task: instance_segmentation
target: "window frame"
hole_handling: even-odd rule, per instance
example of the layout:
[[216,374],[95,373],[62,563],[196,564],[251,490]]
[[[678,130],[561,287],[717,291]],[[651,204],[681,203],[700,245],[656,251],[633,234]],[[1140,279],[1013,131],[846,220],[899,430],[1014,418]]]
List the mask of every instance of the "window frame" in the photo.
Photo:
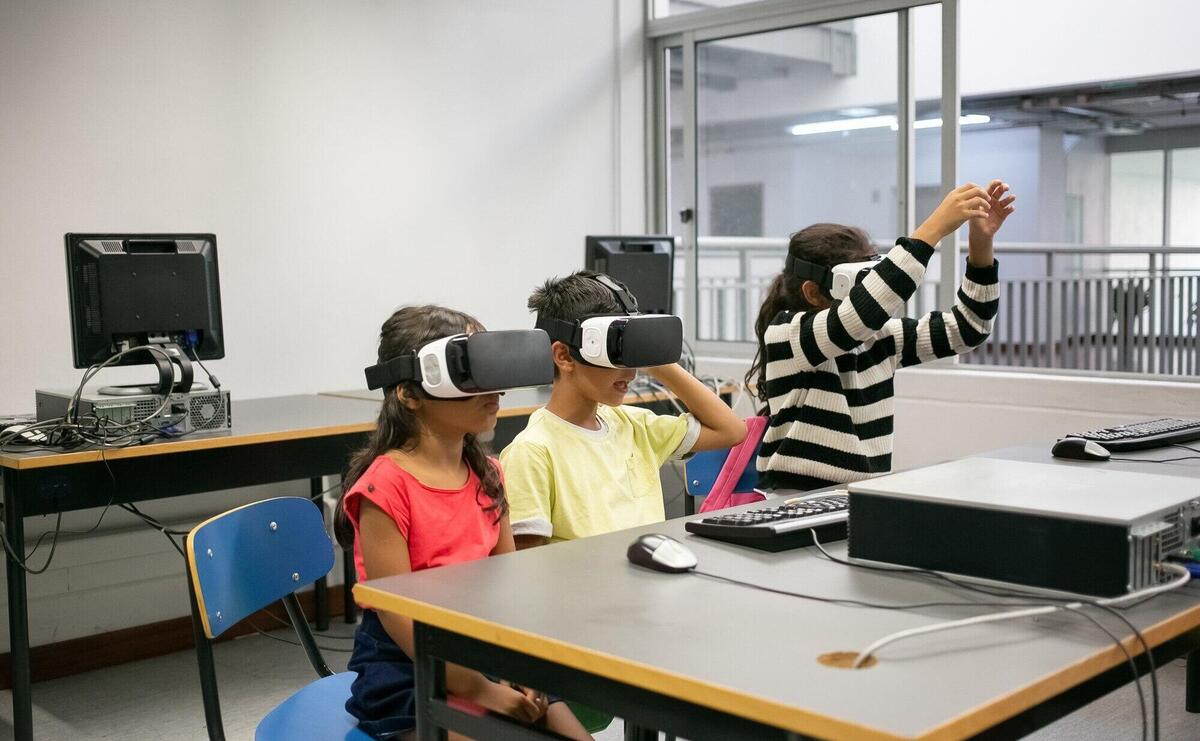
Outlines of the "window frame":
[[[683,255],[683,305],[678,312],[684,320],[685,338],[698,355],[749,359],[754,355],[757,343],[699,339],[697,311],[697,212],[700,205],[697,189],[696,45],[726,38],[893,12],[897,14],[898,45],[897,56],[898,145],[897,194],[898,230],[903,235],[913,230],[915,195],[915,140],[913,126],[915,107],[912,8],[940,4],[942,17],[942,68],[941,119],[953,123],[941,129],[941,183],[944,193],[957,185],[960,101],[958,85],[959,0],[768,0],[662,18],[652,18],[653,2],[648,0],[646,35],[648,81],[646,108],[648,115],[646,156],[648,204],[647,227],[653,233],[670,233],[672,221],[667,208],[691,209],[693,215],[676,237],[677,248]],[[688,203],[671,204],[668,190],[669,144],[667,51],[680,46],[683,56],[683,164],[681,171]],[[957,232],[944,239],[939,250],[941,275],[958,276],[959,240]],[[938,301],[941,306],[953,303],[956,280],[945,280],[938,285]],[[953,357],[938,364],[957,365]]]

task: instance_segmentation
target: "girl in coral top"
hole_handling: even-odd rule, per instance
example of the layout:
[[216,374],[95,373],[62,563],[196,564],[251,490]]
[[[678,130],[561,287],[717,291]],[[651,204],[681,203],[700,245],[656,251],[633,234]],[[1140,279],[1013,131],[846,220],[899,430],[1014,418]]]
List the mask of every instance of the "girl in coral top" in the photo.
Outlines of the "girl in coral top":
[[[515,550],[499,463],[490,458],[476,436],[494,429],[499,407],[499,393],[447,400],[430,397],[417,382],[404,382],[386,388],[377,426],[365,447],[351,459],[335,523],[339,541],[353,544],[358,579],[365,580],[474,560]],[[415,729],[415,700],[413,624],[407,617],[367,609],[357,631],[349,670],[357,673],[346,708],[367,732],[379,738],[408,739]],[[506,715],[528,724],[537,723],[572,739],[591,739],[565,704],[537,691],[517,688],[458,665],[446,664],[446,687],[459,703]],[[378,355],[380,363],[416,350],[439,338],[483,329],[478,321],[465,314],[434,305],[398,309],[382,326]]]

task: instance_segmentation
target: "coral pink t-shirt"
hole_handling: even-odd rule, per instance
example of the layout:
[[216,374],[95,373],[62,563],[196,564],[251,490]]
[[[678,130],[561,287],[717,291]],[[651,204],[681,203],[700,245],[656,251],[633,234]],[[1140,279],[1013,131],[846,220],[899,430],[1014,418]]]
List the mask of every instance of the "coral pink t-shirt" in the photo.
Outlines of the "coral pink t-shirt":
[[[345,494],[344,508],[355,529],[354,553],[358,580],[369,578],[364,564],[359,533],[361,498],[365,497],[389,516],[407,542],[411,567],[415,571],[488,557],[497,544],[499,533],[496,511],[485,509],[492,504],[474,470],[470,468],[466,484],[458,489],[441,489],[425,486],[386,455],[380,455]],[[490,462],[499,469],[497,461]]]

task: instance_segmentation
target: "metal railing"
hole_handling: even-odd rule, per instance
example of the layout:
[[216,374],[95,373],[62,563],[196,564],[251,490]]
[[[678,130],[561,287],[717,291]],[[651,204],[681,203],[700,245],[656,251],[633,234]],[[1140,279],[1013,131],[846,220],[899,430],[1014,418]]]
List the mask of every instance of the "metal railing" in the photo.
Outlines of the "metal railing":
[[[1002,262],[1000,312],[988,342],[962,359],[968,364],[1127,372],[1185,376],[1200,373],[1200,342],[1198,338],[1198,306],[1200,302],[1200,247],[1151,247],[1131,245],[1090,246],[1069,244],[1001,243],[995,249]],[[699,239],[696,321],[699,340],[753,342],[752,323],[786,252],[786,239],[713,237]],[[916,317],[935,308],[938,281],[936,261],[906,311]],[[685,299],[681,263],[676,269],[676,300],[679,307]],[[881,251],[891,247],[887,243],[877,245]]]

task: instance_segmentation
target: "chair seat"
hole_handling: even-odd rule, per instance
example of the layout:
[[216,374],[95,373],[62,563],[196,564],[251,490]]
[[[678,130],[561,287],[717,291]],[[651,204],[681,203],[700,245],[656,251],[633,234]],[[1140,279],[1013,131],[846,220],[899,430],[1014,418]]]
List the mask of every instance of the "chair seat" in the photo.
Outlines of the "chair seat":
[[345,702],[350,696],[350,687],[356,676],[354,672],[344,672],[316,680],[292,695],[268,714],[259,724],[255,733],[255,741],[274,741],[288,739],[311,739],[315,741],[371,741],[371,737],[357,727],[357,720],[344,709]]

